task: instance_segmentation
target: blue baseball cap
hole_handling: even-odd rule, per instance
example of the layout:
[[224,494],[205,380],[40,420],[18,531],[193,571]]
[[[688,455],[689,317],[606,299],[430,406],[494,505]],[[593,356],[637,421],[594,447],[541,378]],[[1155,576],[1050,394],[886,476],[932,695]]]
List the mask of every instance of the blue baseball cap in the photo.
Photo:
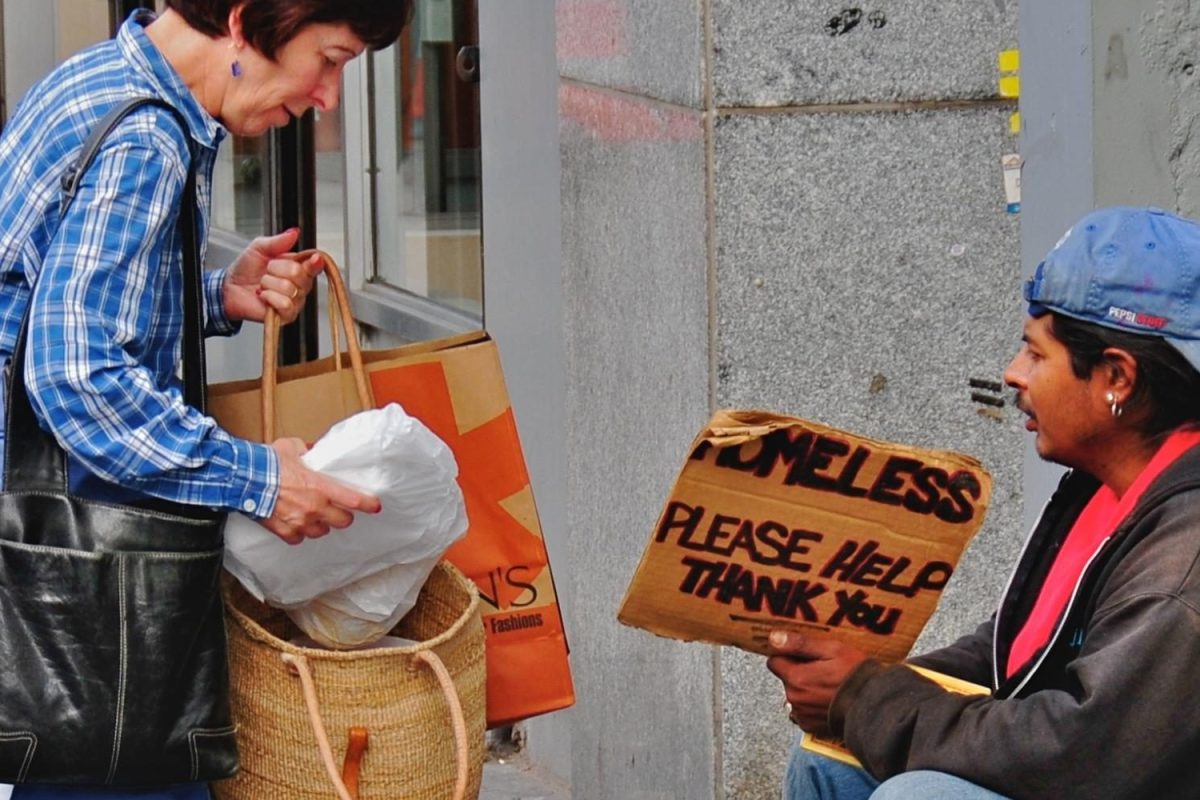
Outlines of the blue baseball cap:
[[1051,311],[1107,327],[1164,338],[1200,371],[1200,224],[1155,208],[1114,207],[1091,212],[1070,229],[1037,267],[1034,277],[1025,284],[1024,295],[1032,317]]

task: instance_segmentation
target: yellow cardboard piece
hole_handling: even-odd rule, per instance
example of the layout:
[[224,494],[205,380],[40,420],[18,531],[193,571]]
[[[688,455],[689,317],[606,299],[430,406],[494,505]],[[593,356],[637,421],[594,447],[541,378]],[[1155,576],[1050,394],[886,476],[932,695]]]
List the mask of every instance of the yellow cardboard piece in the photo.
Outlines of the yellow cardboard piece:
[[757,411],[718,411],[696,438],[630,584],[618,616],[620,622],[671,638],[730,645],[766,655],[768,632],[778,628],[837,638],[885,662],[901,661],[930,617],[968,542],[980,528],[991,497],[992,479],[976,460],[964,455],[873,440],[798,418]]
[[[843,741],[832,737],[818,736],[805,732],[801,738],[800,746],[807,750],[852,766],[861,768],[862,764],[846,747]],[[936,683],[948,692],[955,694],[987,696],[991,694],[991,690],[987,687],[976,684],[929,669],[909,664],[908,667]]]

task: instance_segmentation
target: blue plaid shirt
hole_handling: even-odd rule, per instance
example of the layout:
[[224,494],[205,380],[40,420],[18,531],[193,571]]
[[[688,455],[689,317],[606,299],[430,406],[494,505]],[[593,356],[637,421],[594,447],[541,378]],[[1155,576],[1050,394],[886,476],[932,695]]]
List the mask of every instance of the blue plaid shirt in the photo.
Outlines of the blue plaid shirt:
[[[237,510],[263,518],[272,514],[278,491],[278,459],[270,447],[233,438],[208,417],[184,404],[177,372],[182,338],[182,245],[178,219],[191,145],[197,165],[200,240],[208,234],[212,171],[224,128],[205,111],[142,30],[154,17],[138,11],[124,24],[116,38],[88,49],[62,65],[27,93],[0,139],[0,359],[10,359],[27,305],[33,303],[25,379],[37,417],[76,462],[111,486],[179,502]],[[186,134],[167,110],[140,108],[120,124],[104,145],[65,216],[60,219],[60,179],[97,123],[115,104],[134,96],[158,96],[173,105],[189,122]],[[206,334],[230,334],[238,329],[225,315],[221,292],[224,271],[206,272],[204,289]]]

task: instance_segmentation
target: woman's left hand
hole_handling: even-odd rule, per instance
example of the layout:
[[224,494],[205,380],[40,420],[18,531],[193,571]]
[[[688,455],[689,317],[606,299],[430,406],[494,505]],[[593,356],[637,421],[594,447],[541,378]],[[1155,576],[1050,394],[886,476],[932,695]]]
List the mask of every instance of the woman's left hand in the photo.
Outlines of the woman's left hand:
[[255,238],[229,269],[224,283],[223,292],[226,314],[232,321],[263,321],[268,307],[273,308],[284,323],[290,323],[298,316],[313,285],[315,275],[319,273],[323,266],[320,256],[316,254],[302,262],[286,257],[298,240],[299,228],[293,228],[277,235]]

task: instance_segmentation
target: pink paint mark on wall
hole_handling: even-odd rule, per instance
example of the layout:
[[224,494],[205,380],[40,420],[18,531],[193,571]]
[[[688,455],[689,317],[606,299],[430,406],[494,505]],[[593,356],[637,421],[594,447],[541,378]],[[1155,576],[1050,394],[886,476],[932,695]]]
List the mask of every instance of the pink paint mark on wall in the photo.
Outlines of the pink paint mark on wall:
[[703,133],[701,113],[673,109],[608,92],[573,84],[561,84],[559,91],[560,117],[591,132],[599,139],[612,142],[692,141],[702,139]]

